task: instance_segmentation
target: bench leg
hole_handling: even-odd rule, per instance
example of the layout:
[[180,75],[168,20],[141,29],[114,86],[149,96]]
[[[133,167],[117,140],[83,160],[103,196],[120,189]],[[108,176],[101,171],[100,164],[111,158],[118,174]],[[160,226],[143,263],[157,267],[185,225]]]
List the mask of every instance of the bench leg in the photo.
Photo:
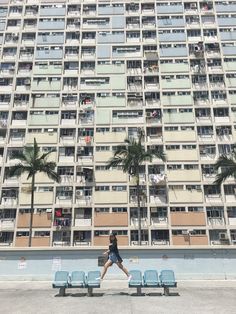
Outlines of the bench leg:
[[140,295],[138,296],[142,295],[141,286],[139,287],[137,287],[137,295]]
[[164,287],[164,294],[165,296],[169,296],[169,287]]
[[88,292],[87,296],[91,297],[93,294],[93,288],[92,287],[88,287]]
[[65,289],[65,287],[61,287],[60,289],[59,287],[59,296],[65,296],[66,287]]

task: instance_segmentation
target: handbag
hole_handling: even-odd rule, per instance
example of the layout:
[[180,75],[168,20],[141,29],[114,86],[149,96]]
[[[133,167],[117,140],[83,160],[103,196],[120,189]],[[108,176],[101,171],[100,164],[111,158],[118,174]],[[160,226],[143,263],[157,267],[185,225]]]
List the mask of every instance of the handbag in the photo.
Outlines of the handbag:
[[104,255],[98,256],[98,267],[103,267],[107,261],[108,259],[108,254]]

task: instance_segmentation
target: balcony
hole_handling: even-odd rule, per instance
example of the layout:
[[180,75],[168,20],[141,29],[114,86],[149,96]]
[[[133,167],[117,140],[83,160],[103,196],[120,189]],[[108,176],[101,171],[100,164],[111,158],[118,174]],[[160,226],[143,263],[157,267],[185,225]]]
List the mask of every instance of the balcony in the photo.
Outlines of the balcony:
[[164,134],[164,138],[166,142],[192,142],[196,141],[196,134],[194,130],[189,130],[185,131],[179,130],[177,131],[165,131]]
[[[33,227],[36,228],[47,228],[51,227],[52,215],[51,213],[37,213],[33,214]],[[17,226],[17,228],[28,228],[30,223],[30,213],[21,213],[21,211],[18,215]]]
[[51,132],[46,132],[46,130],[45,129],[44,133],[30,133],[26,134],[26,143],[31,144],[34,142],[34,138],[35,138],[38,144],[56,144],[57,142],[57,132],[49,131]]
[[97,227],[124,227],[128,227],[128,214],[124,212],[125,213],[103,213],[95,212],[94,219],[94,226]]
[[[50,237],[44,236],[40,237],[32,237],[32,244],[31,242],[32,247],[49,247],[50,245]],[[17,236],[15,242],[15,247],[28,247],[29,239],[29,237],[27,236]]]
[[221,203],[223,202],[221,194],[205,194],[205,202],[208,203]]
[[174,189],[170,189],[169,192],[169,202],[172,203],[202,203],[203,201],[203,194],[201,190],[188,190]]
[[158,195],[150,195],[150,197],[149,202],[153,205],[157,205],[166,204],[167,202],[167,195],[165,194],[158,194],[160,195],[156,194]]
[[[131,217],[130,222],[131,227],[135,227],[133,228],[137,229],[139,225],[138,220],[138,218]],[[148,226],[148,218],[141,218],[141,227],[143,228],[147,228]]]
[[[45,192],[35,192],[34,195],[34,201],[35,205],[49,205],[53,204],[53,192],[49,192],[43,191]],[[30,193],[25,192],[21,191],[19,198],[19,204],[22,205],[30,205],[30,201],[31,197],[30,198]]]
[[29,125],[35,126],[36,125],[40,125],[40,126],[44,125],[48,126],[57,125],[59,124],[59,117],[57,113],[55,114],[50,114],[40,113],[35,114],[32,112],[29,117]]
[[82,192],[80,192],[80,190],[78,194],[78,190],[76,192],[76,197],[75,201],[77,205],[82,206],[91,206],[93,201],[93,199],[92,195],[86,195]]
[[60,136],[60,143],[64,145],[74,145],[76,140],[75,137],[75,135],[71,135],[73,136]]
[[55,217],[53,224],[53,226],[61,230],[62,229],[66,229],[71,227],[71,218],[67,217]]
[[90,218],[75,218],[74,226],[77,227],[91,227],[92,223],[92,219]]
[[1,219],[0,220],[0,231],[13,230],[14,230],[15,224],[15,218],[3,218]]
[[214,134],[211,132],[206,132],[204,133],[200,133],[198,134],[198,138],[199,142],[201,142],[214,141]]
[[198,151],[195,149],[182,149],[178,150],[168,150],[167,153],[167,157],[168,161],[198,161]]
[[96,152],[94,158],[96,162],[107,162],[113,155],[114,154],[110,151],[106,151],[102,152]]
[[[94,236],[94,246],[107,246],[109,243],[109,236],[103,235],[99,235],[101,236]],[[117,238],[120,247],[121,246],[128,246],[129,244],[128,236],[122,235],[118,235]]]
[[1,205],[5,207],[16,207],[18,203],[18,199],[17,197],[3,196],[1,200]]
[[[172,111],[174,112],[164,112],[163,117],[164,122],[167,123],[194,123],[194,116],[193,112],[186,112],[182,111],[176,112]],[[174,108],[173,110],[175,110]]]
[[56,204],[63,206],[71,206],[73,202],[72,192],[70,195],[60,194],[58,193],[56,196]]
[[103,182],[126,182],[127,180],[127,176],[123,171],[119,170],[107,170],[105,171],[96,171],[95,174],[95,181],[96,183]]
[[223,212],[222,211],[222,216],[216,217],[208,217],[207,222],[208,220],[208,225],[212,227],[218,227],[223,226],[225,225],[225,221],[223,216]]
[[203,246],[208,245],[208,239],[207,235],[172,235],[172,244],[175,245],[187,246],[192,245],[198,245]]
[[203,212],[171,212],[170,215],[171,221],[171,225],[174,226],[205,226],[206,224],[205,217],[205,213]]
[[128,201],[128,195],[126,191],[104,191],[96,191],[94,195],[94,203],[98,205],[99,204],[126,204]]
[[165,228],[168,224],[168,218],[163,216],[162,218],[161,216],[159,217],[151,216],[151,223],[152,227],[160,227],[165,226]]
[[191,170],[183,169],[179,169],[177,170],[168,170],[167,174],[168,182],[188,182],[192,182],[201,181],[200,173],[198,169]]
[[229,245],[230,243],[230,239],[229,239],[227,231],[224,229],[220,229],[218,230],[211,230],[209,231],[210,241],[211,245]]

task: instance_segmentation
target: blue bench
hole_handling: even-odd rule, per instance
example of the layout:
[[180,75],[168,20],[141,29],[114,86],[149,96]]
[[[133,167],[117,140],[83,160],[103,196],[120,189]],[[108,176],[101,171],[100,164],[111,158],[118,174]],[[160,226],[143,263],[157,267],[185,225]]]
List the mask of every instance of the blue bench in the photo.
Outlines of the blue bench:
[[164,289],[164,293],[165,295],[169,295],[169,288],[177,287],[177,281],[176,283],[174,272],[171,270],[162,270],[160,276],[160,280],[161,284]]
[[66,288],[87,288],[88,290],[88,296],[92,296],[93,294],[93,289],[96,288],[100,288],[100,281],[101,280],[95,279],[100,277],[101,275],[100,271],[89,271],[87,277],[83,271],[73,271],[70,276],[68,271],[57,271],[55,274],[55,278],[53,283],[52,286],[54,288],[59,288],[59,295],[61,296],[65,296]]
[[164,290],[164,295],[169,295],[169,289],[172,287],[177,287],[177,284],[175,280],[175,276],[173,271],[171,270],[162,270],[160,276],[158,276],[158,272],[155,270],[147,270],[145,271],[143,277],[141,271],[137,270],[132,270],[129,272],[132,277],[130,281],[129,282],[129,288],[136,288],[137,290],[137,295],[141,295],[142,293],[142,288],[163,288]]
[[54,288],[59,288],[59,295],[61,296],[65,296],[65,292],[69,285],[68,283],[69,277],[69,272],[65,271],[57,271],[55,274],[55,278],[53,283],[52,286]]

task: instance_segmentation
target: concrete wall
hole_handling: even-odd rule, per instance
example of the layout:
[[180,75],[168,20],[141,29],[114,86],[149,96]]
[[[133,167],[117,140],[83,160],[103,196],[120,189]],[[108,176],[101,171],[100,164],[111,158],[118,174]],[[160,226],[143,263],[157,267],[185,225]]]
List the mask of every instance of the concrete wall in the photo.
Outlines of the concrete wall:
[[[124,260],[124,265],[129,269],[139,269],[143,271],[146,269],[173,269],[176,274],[177,280],[186,279],[236,279],[236,251],[234,248],[230,249],[169,249],[129,249],[123,249],[119,251]],[[97,257],[102,253],[104,249],[34,249],[30,250],[10,249],[4,249],[0,250],[0,280],[52,280],[54,274],[57,269],[72,271],[73,270],[85,270],[83,271],[102,269],[97,267]],[[108,277],[113,278],[124,279],[123,273],[114,265],[108,272]]]

